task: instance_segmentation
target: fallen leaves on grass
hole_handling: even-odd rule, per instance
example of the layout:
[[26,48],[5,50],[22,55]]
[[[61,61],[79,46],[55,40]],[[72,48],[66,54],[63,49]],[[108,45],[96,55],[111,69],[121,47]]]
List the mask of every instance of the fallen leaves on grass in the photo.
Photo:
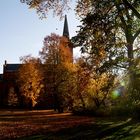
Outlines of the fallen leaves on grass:
[[70,113],[65,113],[59,114],[55,112],[52,110],[39,110],[41,111],[36,110],[32,111],[0,111],[0,139],[12,139],[27,136],[37,134],[46,134],[49,132],[59,131],[60,130],[64,128],[71,128],[79,125],[86,124],[93,122],[93,118],[92,117],[78,116],[74,116]]

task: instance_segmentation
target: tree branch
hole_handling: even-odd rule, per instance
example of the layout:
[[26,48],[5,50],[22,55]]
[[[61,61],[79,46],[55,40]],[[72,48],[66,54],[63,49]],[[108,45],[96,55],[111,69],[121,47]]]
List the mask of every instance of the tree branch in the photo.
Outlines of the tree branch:
[[133,42],[136,38],[140,33],[140,27],[136,32],[133,37]]
[[123,0],[124,4],[125,4],[129,7],[128,8],[132,10],[136,17],[140,19],[140,15],[138,11],[126,0]]
[[136,52],[140,50],[140,48],[136,48],[138,49],[134,49],[133,52]]
[[126,22],[123,16],[123,12],[122,14],[119,4],[116,2],[116,7],[118,11],[120,19],[122,23],[122,25],[124,25],[123,29],[124,28],[126,28],[127,24],[126,26]]

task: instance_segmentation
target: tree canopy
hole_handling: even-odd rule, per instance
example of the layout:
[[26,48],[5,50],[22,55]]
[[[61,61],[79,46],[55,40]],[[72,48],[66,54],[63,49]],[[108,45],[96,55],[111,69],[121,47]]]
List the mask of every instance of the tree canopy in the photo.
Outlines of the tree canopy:
[[41,69],[41,65],[39,59],[37,58],[32,57],[29,55],[21,58],[22,63],[23,63],[21,67],[19,69],[17,78],[17,82],[19,86],[19,89],[21,94],[24,99],[24,104],[28,107],[33,107],[37,104],[38,100],[39,97],[41,93],[43,88],[44,88],[43,81],[43,74]]
[[[97,67],[103,70],[104,69],[108,69],[116,67],[119,68],[130,68],[131,65],[134,60],[134,58],[139,57],[139,44],[140,24],[139,26],[140,18],[139,10],[140,6],[140,2],[137,0],[130,1],[126,0],[120,0],[116,1],[110,0],[108,1],[104,0],[94,1],[95,0],[89,2],[87,7],[88,11],[86,15],[79,11],[79,14],[81,18],[82,24],[80,27],[80,31],[79,31],[77,36],[74,39],[75,45],[80,46],[82,46],[82,51],[88,53],[94,62],[94,64],[97,64]],[[84,4],[84,0],[80,3],[78,8],[82,6],[86,6]]]
[[61,17],[62,16],[64,11],[66,11],[70,9],[69,4],[70,0],[19,0],[23,3],[25,3],[30,7],[28,8],[32,8],[36,9],[37,12],[41,19],[42,18],[46,18],[48,13],[51,11],[53,12],[53,14]]

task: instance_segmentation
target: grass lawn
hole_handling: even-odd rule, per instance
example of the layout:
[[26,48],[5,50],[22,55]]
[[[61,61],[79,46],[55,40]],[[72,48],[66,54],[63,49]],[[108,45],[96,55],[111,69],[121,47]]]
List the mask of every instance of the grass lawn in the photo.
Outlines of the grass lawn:
[[93,139],[98,140],[98,139],[105,140],[140,140],[140,122],[128,118],[122,119],[124,118],[97,118],[85,116],[74,116],[70,113],[65,113],[59,114],[55,112],[52,110],[36,110],[30,111],[18,110],[14,111],[10,110],[1,110],[0,113],[0,140],[4,139],[6,140],[10,139],[27,140],[95,140]]

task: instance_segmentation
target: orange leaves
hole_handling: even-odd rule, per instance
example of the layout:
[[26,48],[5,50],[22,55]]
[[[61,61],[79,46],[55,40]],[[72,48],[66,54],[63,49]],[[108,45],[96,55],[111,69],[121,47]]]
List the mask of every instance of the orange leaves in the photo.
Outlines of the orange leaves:
[[63,61],[67,62],[65,61],[73,63],[71,62],[73,61],[72,58],[73,60],[72,56],[73,58],[72,54],[73,56],[71,46],[69,46],[70,44],[68,43],[70,43],[68,39],[66,37],[62,37],[60,43],[60,53],[62,61]]
[[41,51],[40,50],[40,55],[41,59],[44,63],[55,64],[55,65],[58,64],[65,62],[72,62],[73,57],[72,59],[73,54],[72,53],[72,49],[70,45],[69,47],[69,40],[65,37],[60,37],[60,36],[53,33],[49,36],[47,36],[44,40],[44,45]]
[[20,91],[23,96],[24,96],[26,100],[27,101],[24,101],[29,103],[31,100],[32,108],[37,102],[37,100],[40,94],[42,87],[43,89],[42,81],[43,77],[41,69],[41,66],[39,60],[35,58],[28,56],[26,56],[22,58],[23,65],[20,68],[18,74],[18,80],[17,80],[20,87]]

